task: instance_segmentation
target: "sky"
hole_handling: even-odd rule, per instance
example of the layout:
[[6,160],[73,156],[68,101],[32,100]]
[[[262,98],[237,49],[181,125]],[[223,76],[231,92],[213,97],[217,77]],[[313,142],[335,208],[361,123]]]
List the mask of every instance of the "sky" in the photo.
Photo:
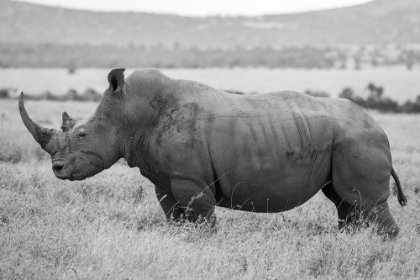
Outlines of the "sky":
[[239,15],[255,16],[260,15],[299,12],[349,6],[370,2],[373,0],[260,0],[256,1],[240,0],[146,0],[70,0],[19,0],[21,1],[47,5],[73,8],[86,10],[103,11],[132,11],[162,13],[167,13],[191,16],[222,15],[230,15],[234,16]]

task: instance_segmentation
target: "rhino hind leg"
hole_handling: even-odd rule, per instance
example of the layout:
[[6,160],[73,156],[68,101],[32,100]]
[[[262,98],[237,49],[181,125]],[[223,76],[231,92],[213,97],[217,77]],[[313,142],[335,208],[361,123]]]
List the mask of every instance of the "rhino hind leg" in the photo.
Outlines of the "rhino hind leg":
[[325,196],[333,202],[337,209],[339,222],[338,223],[339,229],[350,228],[356,228],[371,223],[377,224],[379,234],[386,235],[392,238],[396,237],[399,233],[399,229],[395,221],[390,212],[388,204],[386,201],[372,206],[363,207],[356,205],[351,205],[342,199],[334,190],[332,183],[328,183],[322,190]]
[[394,236],[398,233],[398,228],[389,210],[387,201],[390,196],[390,190],[389,185],[392,167],[392,163],[388,141],[382,130],[373,127],[369,129],[353,130],[346,130],[346,133],[339,134],[335,140],[332,150],[332,163],[331,178],[332,184],[330,187],[335,194],[334,203],[340,205],[344,205],[341,215],[339,210],[339,214],[340,220],[346,211],[348,217],[345,221],[353,222],[357,220],[363,224],[377,224],[379,233]]
[[378,233],[380,234],[390,236],[388,237],[393,238],[397,236],[399,232],[399,228],[390,212],[389,207],[387,201],[375,206],[374,207],[363,212],[365,219],[370,222],[377,224],[378,228]]
[[171,187],[175,198],[179,204],[184,213],[184,218],[190,222],[195,223],[205,223],[213,227],[216,222],[216,218],[214,212],[216,201],[215,196],[209,187],[202,186],[190,180],[180,180],[176,179],[171,181]]

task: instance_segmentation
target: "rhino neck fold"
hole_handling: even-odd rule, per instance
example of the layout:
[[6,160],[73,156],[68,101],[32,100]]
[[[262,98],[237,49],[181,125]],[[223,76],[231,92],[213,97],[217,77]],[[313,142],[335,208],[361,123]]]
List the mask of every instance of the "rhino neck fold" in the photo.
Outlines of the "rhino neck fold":
[[[171,114],[170,111],[178,107],[178,99],[176,96],[178,90],[178,86],[170,86],[165,79],[165,84],[161,84],[164,82],[160,81],[149,91],[149,95],[136,106],[139,113],[133,113],[123,128],[126,136],[125,144],[123,148],[123,155],[130,167],[138,167],[140,170],[142,175],[150,179],[154,177],[159,172],[157,164],[151,157],[149,151],[149,142],[150,138],[155,131],[162,117],[167,117]],[[145,90],[141,89],[140,92]]]
[[156,173],[156,167],[149,155],[148,147],[148,143],[149,137],[151,130],[141,131],[143,132],[138,132],[128,138],[124,147],[123,156],[126,160],[130,168],[137,167],[140,169],[142,176],[149,177]]

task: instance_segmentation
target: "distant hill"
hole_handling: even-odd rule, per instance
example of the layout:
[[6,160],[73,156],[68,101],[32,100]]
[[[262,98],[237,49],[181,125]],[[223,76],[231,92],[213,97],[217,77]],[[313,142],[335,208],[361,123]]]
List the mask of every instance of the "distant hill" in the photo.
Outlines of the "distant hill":
[[279,47],[285,45],[333,45],[390,44],[420,44],[420,0],[378,0],[365,4],[352,7],[312,12],[252,17],[188,17],[165,14],[137,13],[133,12],[95,12],[45,6],[5,0],[0,0],[0,44],[59,44],[133,46],[181,48],[195,46],[202,48],[233,48],[239,46],[246,48],[261,47]]

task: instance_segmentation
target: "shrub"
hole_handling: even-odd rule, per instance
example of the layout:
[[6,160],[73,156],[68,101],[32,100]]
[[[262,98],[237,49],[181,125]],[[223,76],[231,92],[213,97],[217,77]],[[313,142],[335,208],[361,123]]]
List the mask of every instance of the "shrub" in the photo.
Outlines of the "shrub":
[[9,93],[9,89],[7,88],[1,88],[0,91],[0,99],[9,99],[10,97]]
[[73,90],[72,88],[68,90],[64,96],[64,100],[69,101],[77,101],[75,100],[81,101],[78,93],[74,88]]
[[347,87],[343,89],[343,90],[339,95],[340,98],[344,98],[352,100],[354,97],[354,90],[351,88]]
[[93,89],[89,88],[82,94],[83,101],[96,101],[96,102],[101,100],[102,96],[102,95]]
[[381,112],[392,113],[420,113],[420,94],[414,102],[408,101],[405,104],[401,105],[398,102],[387,97],[383,97],[383,93],[384,91],[383,87],[378,87],[371,83],[367,87],[370,92],[369,97],[365,99],[359,96],[356,96],[351,88],[345,88],[339,95],[340,98],[345,98],[351,100],[359,105],[364,108],[369,109],[377,110]]
[[83,102],[88,101],[93,101],[97,102],[101,100],[102,96],[103,95],[99,93],[94,90],[95,89],[88,88],[83,94],[79,94],[76,89],[70,89],[63,95],[56,95],[50,92],[51,91],[46,91],[42,93],[37,95],[27,94],[25,96],[26,99],[31,100],[40,100],[63,101],[79,101]]
[[401,112],[408,113],[420,113],[420,96],[419,94],[414,102],[408,101],[401,106]]

